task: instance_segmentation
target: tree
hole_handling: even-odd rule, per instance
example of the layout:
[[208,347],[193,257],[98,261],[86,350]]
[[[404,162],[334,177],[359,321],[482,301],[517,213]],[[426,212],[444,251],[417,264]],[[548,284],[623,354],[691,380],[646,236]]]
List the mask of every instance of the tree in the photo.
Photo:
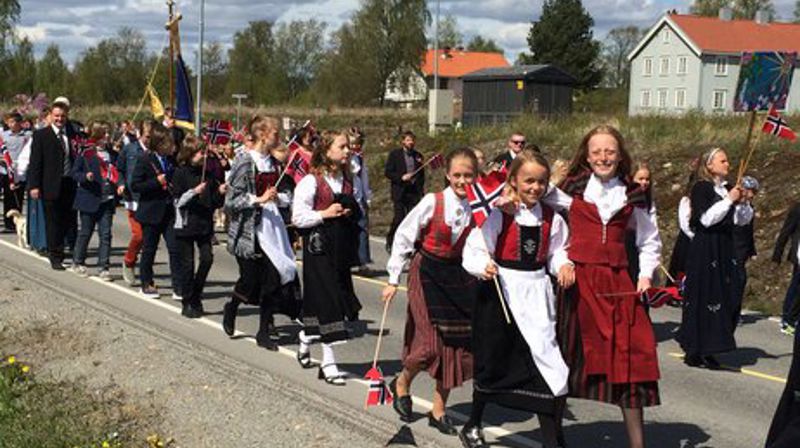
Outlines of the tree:
[[321,91],[345,104],[362,104],[376,100],[383,106],[386,91],[391,83],[406,83],[414,70],[419,68],[426,46],[425,29],[430,20],[425,0],[362,0],[361,7],[355,14],[351,24],[345,24],[335,36],[334,53],[326,59],[327,63],[323,71]]
[[581,0],[544,0],[541,17],[538,22],[533,22],[528,37],[528,43],[531,54],[522,55],[520,60],[527,64],[552,64],[566,71],[576,78],[581,89],[586,90],[596,87],[602,78],[602,72],[598,66],[600,47],[599,43],[593,39],[592,28],[594,21],[582,5]]
[[463,46],[463,37],[458,28],[458,24],[456,18],[449,14],[439,22],[438,26],[439,48],[455,48]]
[[225,93],[227,73],[228,69],[226,57],[222,44],[218,42],[212,42],[203,46],[203,65],[202,69],[203,75],[203,97],[204,101],[219,102],[227,99]]
[[498,53],[503,54],[504,52],[497,44],[494,40],[490,39],[486,39],[479,35],[475,35],[469,42],[467,46],[467,51],[477,52],[481,52]]
[[5,48],[6,39],[11,36],[14,23],[19,19],[21,9],[18,0],[0,0],[0,52]]
[[604,83],[610,87],[619,88],[624,88],[629,85],[630,71],[630,64],[627,58],[628,54],[633,50],[645,34],[645,31],[634,26],[625,26],[612,29],[608,34],[603,45],[601,56],[606,79]]
[[695,0],[695,2],[690,8],[690,12],[693,14],[712,17],[718,16],[720,8],[732,6],[732,17],[735,19],[754,20],[757,11],[761,10],[766,12],[770,20],[773,20],[775,15],[775,9],[771,0],[734,0],[730,2],[727,0]]
[[794,23],[800,23],[800,0],[796,0],[795,4],[795,8],[793,12]]
[[1,85],[3,97],[9,97],[20,93],[30,95],[34,93],[34,81],[36,77],[36,62],[34,57],[33,46],[32,42],[25,37],[14,44],[14,46],[3,63],[4,67],[2,66],[4,79]]
[[280,74],[287,86],[287,99],[293,99],[309,88],[319,70],[320,63],[324,54],[324,35],[326,24],[312,19],[307,21],[293,21],[289,23],[282,23],[275,32],[276,62],[281,73]]
[[275,62],[276,48],[272,22],[262,20],[249,23],[247,28],[235,33],[233,47],[228,54],[229,66],[227,88],[227,94],[240,93],[248,94],[255,104],[272,104],[277,103],[285,98],[285,86],[280,84],[279,68]]
[[46,50],[45,54],[36,64],[36,77],[34,85],[34,92],[45,92],[49,97],[54,98],[60,95],[69,95],[71,73],[61,56],[59,48],[56,44],[51,44]]

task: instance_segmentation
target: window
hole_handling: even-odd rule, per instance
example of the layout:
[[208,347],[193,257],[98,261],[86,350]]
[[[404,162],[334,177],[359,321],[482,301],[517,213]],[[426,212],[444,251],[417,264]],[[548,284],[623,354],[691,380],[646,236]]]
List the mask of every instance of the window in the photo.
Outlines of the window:
[[649,108],[651,105],[651,94],[650,90],[642,90],[641,93],[641,107],[645,108]]
[[682,109],[686,107],[686,90],[684,89],[676,89],[675,94],[675,107],[679,109]]
[[659,89],[658,92],[658,107],[663,109],[667,107],[667,102],[668,90],[666,89]]
[[668,57],[663,57],[660,59],[659,74],[663,76],[669,74],[669,63],[670,61]]
[[712,109],[716,110],[720,110],[725,108],[726,102],[726,96],[727,90],[714,90],[713,93],[712,105]]
[[669,29],[665,28],[662,32],[662,42],[665,43],[665,44],[670,42],[670,33]]
[[643,75],[646,76],[651,76],[653,71],[653,59],[649,57],[648,58],[644,58],[643,63]]
[[725,57],[717,57],[716,60],[714,73],[718,76],[726,76],[727,74],[727,58]]
[[684,75],[687,74],[688,64],[688,58],[685,56],[679,56],[678,59],[677,73],[680,75]]

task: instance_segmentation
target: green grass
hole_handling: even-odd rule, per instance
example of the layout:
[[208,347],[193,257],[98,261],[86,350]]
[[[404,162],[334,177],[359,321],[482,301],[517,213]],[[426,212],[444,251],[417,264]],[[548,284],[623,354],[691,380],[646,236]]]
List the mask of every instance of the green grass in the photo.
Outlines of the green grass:
[[[626,144],[635,159],[648,161],[653,171],[656,198],[664,247],[663,258],[666,266],[677,231],[677,205],[689,174],[687,166],[692,158],[712,146],[721,146],[727,149],[736,171],[746,136],[748,116],[713,116],[691,113],[681,117],[652,116],[628,117],[625,113],[625,104],[618,92],[600,92],[580,96],[574,107],[577,112],[570,115],[553,117],[528,116],[506,125],[443,132],[434,138],[426,136],[427,114],[426,110],[364,109],[307,109],[292,107],[244,108],[241,117],[248,117],[255,113],[279,117],[288,116],[298,120],[312,118],[320,129],[344,129],[354,125],[362,127],[367,135],[366,151],[372,186],[375,194],[371,215],[373,234],[384,235],[392,215],[387,181],[382,174],[387,152],[398,146],[398,130],[413,129],[418,135],[418,146],[426,155],[466,145],[482,148],[490,157],[503,150],[508,135],[515,130],[525,133],[528,140],[540,146],[552,161],[557,158],[570,159],[584,134],[597,124],[612,124],[621,130],[626,139]],[[800,152],[797,147],[764,135],[760,142],[749,171],[761,181],[762,190],[756,200],[756,235],[759,258],[749,264],[750,280],[746,295],[746,305],[750,308],[772,313],[778,313],[790,272],[790,267],[777,268],[769,260],[776,235],[791,203],[800,199]],[[99,118],[114,120],[132,117],[134,108],[96,107],[76,110],[73,115],[84,121]],[[207,118],[232,118],[236,112],[232,105],[205,107]],[[442,187],[441,172],[428,178],[428,188],[434,189]],[[798,122],[800,128],[800,117],[787,117],[790,123]]]

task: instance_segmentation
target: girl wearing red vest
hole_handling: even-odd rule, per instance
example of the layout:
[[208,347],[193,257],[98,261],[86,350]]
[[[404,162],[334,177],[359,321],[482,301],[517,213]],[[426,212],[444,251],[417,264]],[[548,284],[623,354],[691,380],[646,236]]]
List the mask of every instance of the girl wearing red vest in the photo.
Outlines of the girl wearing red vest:
[[357,250],[358,224],[360,209],[353,195],[353,183],[348,169],[349,157],[348,138],[346,133],[326,131],[321,135],[319,144],[314,150],[311,161],[311,172],[297,184],[294,197],[292,222],[301,232],[304,238],[303,251],[303,320],[304,329],[299,336],[298,360],[303,367],[310,366],[310,343],[319,340],[322,344],[322,364],[319,370],[319,378],[332,385],[345,385],[345,375],[338,370],[332,344],[348,340],[348,333],[344,322],[357,320],[361,306],[354,292],[350,268],[359,265]]
[[[570,367],[570,395],[616,405],[621,408],[631,448],[644,447],[643,424],[643,407],[658,405],[660,400],[658,390],[659,371],[655,339],[651,323],[639,298],[639,293],[650,287],[653,274],[660,262],[661,243],[654,211],[649,210],[646,191],[630,180],[631,158],[625,149],[622,135],[612,126],[599,126],[589,132],[583,139],[561,188],[567,194],[552,195],[567,199],[559,202],[568,209],[568,220],[570,228],[569,257],[575,265],[576,289],[560,303],[559,329],[563,351]],[[639,273],[636,286],[627,272],[628,262],[625,247],[625,233],[629,226],[636,231],[636,245],[639,255]]]
[[470,351],[471,329],[471,311],[477,283],[461,266],[462,250],[467,237],[474,224],[469,204],[466,198],[466,187],[475,177],[477,161],[473,152],[467,148],[451,151],[446,158],[448,188],[435,194],[427,194],[407,215],[397,229],[387,267],[389,282],[383,292],[383,300],[390,300],[395,296],[402,271],[410,258],[408,281],[408,310],[403,353],[403,371],[391,382],[390,387],[395,397],[393,406],[403,421],[411,421],[412,405],[409,391],[412,381],[420,371],[425,370],[436,380],[432,412],[428,414],[429,424],[448,436],[458,433],[444,411],[450,390],[461,385],[472,377],[472,356]]
[[510,325],[506,321],[494,282],[483,282],[473,310],[473,337],[472,344],[475,366],[472,412],[459,437],[466,448],[485,446],[480,427],[484,408],[488,402],[539,414],[545,448],[555,448],[562,444],[560,417],[568,390],[568,368],[561,354],[556,337],[556,303],[549,273],[557,274],[561,287],[570,287],[574,281],[574,267],[567,257],[566,245],[569,233],[564,219],[538,200],[547,192],[550,175],[549,165],[544,156],[525,149],[511,162],[508,179],[507,194],[519,207],[512,215],[495,208],[480,229],[473,229],[466,242],[462,265],[472,275],[484,279],[498,277],[507,308],[512,318]]

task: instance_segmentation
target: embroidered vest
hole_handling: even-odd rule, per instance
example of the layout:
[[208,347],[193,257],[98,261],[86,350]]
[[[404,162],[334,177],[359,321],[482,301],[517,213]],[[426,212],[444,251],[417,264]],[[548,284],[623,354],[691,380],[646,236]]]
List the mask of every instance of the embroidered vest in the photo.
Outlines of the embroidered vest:
[[570,239],[568,253],[571,260],[580,263],[608,265],[617,268],[624,268],[628,266],[627,256],[625,246],[625,234],[628,222],[633,212],[633,206],[629,203],[616,213],[607,224],[603,223],[595,204],[585,201],[581,195],[575,195],[569,211]]
[[[317,186],[316,192],[314,198],[314,210],[324,210],[334,203],[335,195],[329,184],[327,182],[321,174],[314,174]],[[345,176],[343,180],[342,193],[344,195],[353,195],[353,183]]]
[[535,271],[546,267],[549,250],[549,242],[554,214],[553,209],[542,204],[542,224],[538,226],[520,226],[511,215],[503,213],[502,231],[498,236],[495,251],[495,261],[501,266],[512,269],[524,271]]
[[443,192],[439,192],[435,194],[435,203],[434,212],[431,220],[421,233],[422,239],[422,243],[421,247],[423,252],[438,258],[446,260],[461,260],[463,249],[466,239],[474,225],[474,220],[471,215],[463,217],[463,219],[469,219],[469,223],[462,231],[455,243],[452,242],[452,230],[450,226],[445,223],[444,216],[445,201]]

